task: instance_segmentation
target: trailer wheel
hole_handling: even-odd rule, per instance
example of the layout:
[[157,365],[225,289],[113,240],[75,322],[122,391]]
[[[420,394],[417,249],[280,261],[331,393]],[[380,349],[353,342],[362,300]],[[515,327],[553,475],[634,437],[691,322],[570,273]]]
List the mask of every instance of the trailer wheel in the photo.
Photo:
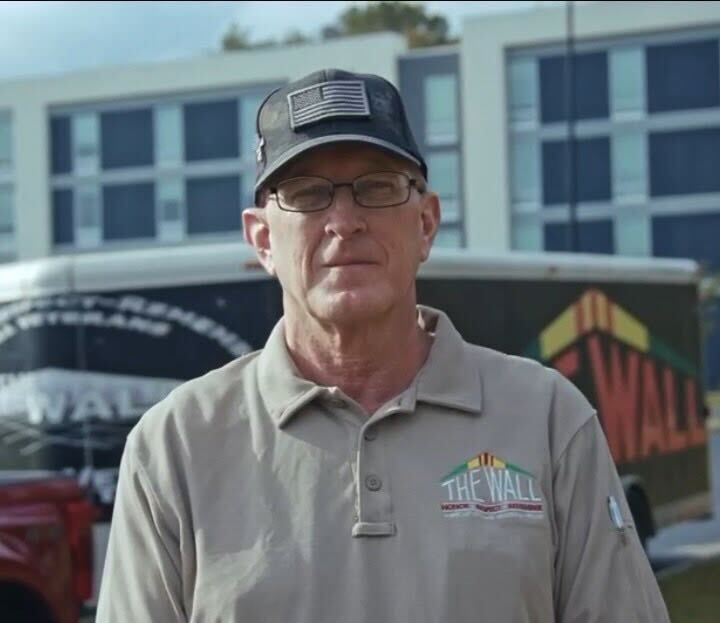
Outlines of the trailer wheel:
[[655,532],[654,522],[648,501],[643,491],[635,486],[629,489],[626,494],[627,499],[633,518],[638,536],[643,548],[647,550],[647,542],[650,537],[654,536]]
[[2,604],[2,623],[55,623],[55,619],[40,596],[20,584],[0,584],[0,604]]

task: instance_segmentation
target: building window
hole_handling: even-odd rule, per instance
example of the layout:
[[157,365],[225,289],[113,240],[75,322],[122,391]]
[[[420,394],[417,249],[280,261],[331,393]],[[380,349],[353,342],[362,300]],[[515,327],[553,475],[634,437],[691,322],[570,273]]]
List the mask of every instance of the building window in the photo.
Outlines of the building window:
[[708,214],[687,214],[671,216],[657,216],[652,219],[653,254],[657,256],[666,257],[692,258],[714,269],[720,268],[720,244],[718,244],[718,233],[720,229],[720,213],[710,213]]
[[[577,223],[577,236],[578,252],[608,254],[614,254],[613,225],[611,220],[598,220],[596,221],[582,221]],[[571,231],[570,223],[546,223],[544,227],[545,251],[572,251]]]
[[[183,242],[195,235],[223,233],[237,235],[241,228],[240,207],[250,203],[252,186],[241,184],[242,178],[255,172],[255,119],[258,106],[272,87],[266,85],[239,90],[212,101],[191,96],[164,98],[152,103],[128,102],[125,109],[120,109],[117,102],[91,110],[85,105],[80,109],[51,111],[49,121],[53,211],[53,239],[57,245],[75,245],[80,248],[98,248],[104,241],[147,246],[148,241]],[[6,183],[0,170],[0,185]]]
[[646,51],[648,104],[648,112],[652,113],[668,111],[685,110],[718,106],[720,102],[720,68],[718,43],[716,39],[675,44],[648,46]]
[[425,143],[429,145],[451,144],[457,142],[457,79],[456,74],[449,74],[427,75],[424,80],[425,124]]
[[624,130],[619,129],[612,135],[612,170],[613,196],[619,203],[644,201],[647,194],[647,154],[645,136],[642,131]]
[[150,166],[154,163],[153,126],[152,109],[141,109],[109,112],[101,114],[100,119],[102,142],[102,163],[103,169],[109,169]]
[[512,234],[512,249],[520,251],[532,251],[534,252],[543,250],[543,231],[540,223],[537,218],[523,217],[515,217],[513,221]]
[[540,174],[538,141],[534,136],[530,137],[517,136],[513,138],[511,150],[511,179],[512,199],[516,212],[525,209],[536,209],[540,202],[540,184],[539,180]]
[[[593,52],[575,55],[573,65],[574,86],[573,93],[574,118],[578,120],[608,118],[608,87],[607,56],[606,52]],[[541,117],[543,123],[553,123],[568,120],[567,105],[567,68],[566,57],[562,55],[540,59]]]
[[52,195],[53,211],[53,239],[55,244],[73,244],[75,239],[74,233],[75,229],[73,210],[73,191],[70,189],[59,189],[53,191]]
[[101,241],[101,229],[100,194],[97,185],[93,184],[85,184],[79,186],[74,194],[75,202],[75,207],[74,212],[76,229],[75,230],[75,239],[78,246],[88,248],[97,247]]
[[72,141],[73,163],[73,172],[78,176],[94,175],[98,173],[99,137],[98,119],[96,114],[92,112],[84,112],[73,115],[72,122]]
[[182,118],[179,104],[167,104],[155,107],[154,135],[156,162],[160,166],[172,166],[179,165],[182,161],[183,156],[182,145]]
[[430,188],[439,195],[441,208],[441,219],[443,223],[456,223],[461,219],[459,195],[459,157],[457,151],[446,151],[444,152],[435,152],[428,154],[427,160]]
[[12,165],[13,155],[11,117],[9,114],[0,113],[0,172],[11,168]]
[[616,252],[620,255],[644,257],[649,256],[651,251],[650,236],[650,221],[648,215],[642,211],[637,211],[630,209],[616,211],[615,217],[615,232]]
[[239,157],[238,104],[236,99],[220,101],[184,104],[184,125],[185,159],[189,162],[202,160],[235,158]]
[[657,196],[714,192],[720,191],[720,128],[702,128],[700,129],[650,133],[649,138],[650,180],[651,196]]
[[642,47],[614,49],[610,53],[610,99],[613,116],[644,113],[645,109],[644,53]]
[[[574,152],[575,176],[575,200],[579,202],[607,201],[611,198],[610,185],[610,152],[609,139],[604,137],[575,140]],[[569,157],[568,142],[564,140],[558,141],[544,141],[542,145],[543,175],[543,200],[545,205],[551,205],[568,203],[568,181]]]
[[72,156],[71,133],[71,125],[69,116],[51,117],[50,124],[51,146],[50,150],[51,160],[51,170],[53,174],[67,174],[72,172]]
[[103,237],[106,241],[139,239],[144,238],[154,238],[156,229],[154,187],[154,183],[131,183],[125,184],[107,185],[103,187]]
[[185,211],[184,190],[184,185],[181,178],[163,178],[159,180],[157,188],[157,210],[158,232],[160,239],[166,241],[180,241],[184,236]]
[[241,227],[240,208],[240,199],[241,193],[239,176],[221,176],[217,177],[206,177],[190,178],[186,182],[187,218],[187,234],[197,234],[239,232]]
[[437,232],[432,246],[436,248],[457,249],[462,248],[463,245],[462,234],[461,230],[457,227],[440,227]]
[[6,238],[14,236],[15,224],[13,202],[13,187],[10,185],[2,185],[0,188],[0,238]]
[[537,61],[532,58],[519,58],[510,60],[509,71],[510,117],[512,122],[527,123],[537,122]]

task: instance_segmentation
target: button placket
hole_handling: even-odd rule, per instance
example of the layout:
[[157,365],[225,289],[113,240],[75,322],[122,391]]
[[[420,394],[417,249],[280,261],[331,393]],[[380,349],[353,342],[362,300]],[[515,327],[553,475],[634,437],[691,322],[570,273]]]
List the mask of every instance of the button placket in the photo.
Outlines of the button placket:
[[367,441],[373,441],[377,439],[378,435],[377,429],[376,427],[366,428],[363,434],[363,438]]
[[377,441],[369,443],[363,439],[368,431],[359,433],[357,457],[356,480],[356,494],[358,498],[359,519],[353,528],[353,536],[389,536],[395,534],[395,529],[389,485],[389,476],[386,471],[382,445]]

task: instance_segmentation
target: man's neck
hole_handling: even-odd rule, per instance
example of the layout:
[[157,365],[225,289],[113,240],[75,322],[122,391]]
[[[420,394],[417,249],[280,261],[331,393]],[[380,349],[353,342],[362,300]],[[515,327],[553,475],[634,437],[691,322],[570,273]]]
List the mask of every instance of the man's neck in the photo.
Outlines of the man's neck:
[[284,324],[286,342],[289,352],[301,375],[319,385],[337,387],[361,405],[369,416],[382,405],[408,387],[427,358],[432,342],[432,337],[418,326],[415,307],[402,313],[397,313],[362,324],[337,326],[319,322],[315,318],[286,313]]

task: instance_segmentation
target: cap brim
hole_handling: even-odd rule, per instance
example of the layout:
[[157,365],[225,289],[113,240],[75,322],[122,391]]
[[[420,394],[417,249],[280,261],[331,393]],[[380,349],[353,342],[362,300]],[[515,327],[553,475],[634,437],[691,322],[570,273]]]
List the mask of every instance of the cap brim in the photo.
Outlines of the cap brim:
[[279,169],[303,153],[313,148],[324,145],[342,142],[358,142],[373,145],[388,150],[409,160],[419,166],[424,175],[426,174],[424,165],[415,156],[391,143],[375,137],[359,134],[334,134],[307,140],[284,153],[282,157],[271,164],[256,181],[254,191],[256,193],[269,177]]

